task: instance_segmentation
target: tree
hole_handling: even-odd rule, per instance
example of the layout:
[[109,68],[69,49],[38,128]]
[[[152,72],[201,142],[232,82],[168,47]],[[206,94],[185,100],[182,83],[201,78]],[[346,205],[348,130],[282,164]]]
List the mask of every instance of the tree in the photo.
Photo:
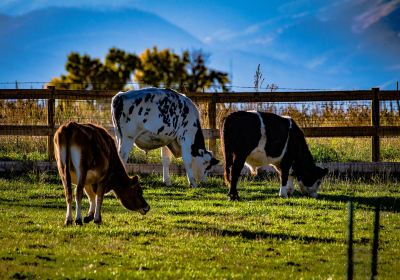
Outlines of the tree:
[[50,84],[63,89],[103,89],[122,90],[128,82],[134,78],[139,84],[140,87],[146,86],[165,87],[175,88],[181,91],[186,91],[195,92],[209,89],[214,85],[218,85],[224,90],[226,90],[226,85],[229,81],[227,73],[209,69],[206,65],[208,57],[200,50],[190,52],[186,50],[180,56],[169,49],[158,50],[156,46],[151,49],[147,49],[139,56],[124,51],[116,48],[111,48],[105,58],[104,63],[97,58],[92,58],[88,55],[81,56],[79,53],[72,52],[67,59],[66,67],[67,75],[62,75],[58,78],[53,78]]
[[141,64],[138,70],[135,74],[135,80],[139,82],[142,86],[169,87],[180,88],[180,85],[184,82],[187,75],[185,67],[188,62],[188,53],[185,51],[181,57],[167,49],[159,51],[156,46],[151,49],[146,49],[140,56]]
[[200,90],[208,89],[214,85],[218,85],[221,86],[222,90],[225,91],[227,90],[226,85],[229,81],[227,73],[218,71],[212,69],[208,69],[206,66],[207,61],[209,56],[205,54],[200,50],[193,50],[189,55],[189,62],[187,66],[188,73],[186,79],[185,86],[189,92],[193,92],[202,91]]
[[123,51],[112,47],[107,55],[104,64],[97,58],[92,59],[89,55],[84,55],[82,56],[78,53],[73,52],[68,56],[66,65],[67,75],[63,75],[59,78],[53,78],[50,84],[63,89],[104,89],[121,90],[131,79],[131,75],[140,64],[140,60],[136,55],[126,53]]

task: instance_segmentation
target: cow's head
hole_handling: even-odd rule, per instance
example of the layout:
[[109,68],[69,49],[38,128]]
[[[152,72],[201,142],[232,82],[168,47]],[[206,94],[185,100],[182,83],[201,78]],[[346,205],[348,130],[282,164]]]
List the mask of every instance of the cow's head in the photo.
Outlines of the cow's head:
[[122,187],[116,193],[123,206],[130,210],[140,212],[144,216],[150,209],[150,207],[145,200],[143,196],[143,191],[141,185],[139,184],[139,180],[138,176],[134,176],[129,178],[128,186]]
[[317,193],[322,182],[323,177],[328,173],[328,169],[326,168],[321,168],[317,166],[316,166],[306,174],[298,181],[300,189],[302,194],[305,195],[316,198],[317,197]]
[[208,172],[213,166],[218,164],[220,160],[218,160],[213,157],[212,152],[206,150],[200,149],[198,155],[194,157],[193,158],[192,165],[193,175],[196,180],[196,181],[203,182],[207,179],[206,178]]

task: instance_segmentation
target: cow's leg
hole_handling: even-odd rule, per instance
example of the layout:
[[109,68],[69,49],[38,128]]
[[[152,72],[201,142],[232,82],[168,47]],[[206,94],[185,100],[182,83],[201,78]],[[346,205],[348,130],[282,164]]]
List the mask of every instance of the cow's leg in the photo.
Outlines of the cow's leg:
[[165,146],[161,148],[161,154],[163,169],[163,182],[168,186],[172,185],[171,184],[170,176],[169,171],[169,167],[172,155],[169,149]]
[[67,208],[65,221],[65,225],[71,225],[72,223],[72,188],[69,176],[69,183],[66,177],[71,175],[67,174],[68,170],[66,164],[66,148],[62,146],[61,146],[55,155],[57,159],[57,166],[61,179],[64,189],[64,194]]
[[121,158],[124,164],[126,165],[131,150],[135,139],[133,138],[135,137],[128,136],[124,136],[120,141],[119,151],[118,151]]
[[101,224],[102,223],[101,210],[102,205],[104,196],[104,187],[101,183],[100,185],[98,185],[96,192],[96,200],[94,216],[94,223],[99,224]]
[[72,223],[72,189],[70,185],[68,188],[65,178],[62,177],[62,181],[64,186],[64,193],[66,201],[67,207],[65,222],[65,225],[71,225]]
[[237,184],[242,170],[244,166],[246,157],[235,156],[234,159],[231,170],[231,182],[229,191],[228,196],[231,201],[239,200],[239,198],[237,190]]
[[229,151],[225,151],[224,156],[225,160],[224,169],[224,178],[225,184],[229,186],[231,183],[231,170],[233,163],[233,154]]
[[288,186],[287,193],[287,194],[289,197],[293,195],[294,191],[294,177],[290,174],[290,170],[289,172],[287,185]]
[[188,181],[191,187],[197,187],[197,184],[194,177],[192,167],[192,158],[190,145],[184,144],[182,146],[182,158],[186,172]]
[[89,200],[90,207],[86,217],[84,217],[83,221],[84,223],[88,223],[94,219],[94,215],[96,202],[96,194],[93,189],[97,189],[97,185],[89,186],[91,185],[86,185],[85,188],[85,192]]
[[280,189],[279,194],[280,197],[287,198],[287,197],[292,194],[290,192],[293,187],[294,186],[290,186],[290,184],[293,185],[293,178],[292,178],[290,183],[289,176],[289,168],[285,167],[281,167],[280,172],[281,185]]
[[78,184],[76,190],[76,214],[75,221],[76,225],[80,225],[84,224],[82,223],[81,206],[82,199],[83,195],[83,191],[84,187],[82,184]]
[[71,147],[71,160],[76,172],[76,185],[77,183],[76,192],[76,198],[75,196],[76,204],[76,210],[75,223],[78,225],[82,225],[81,205],[83,193],[83,190],[85,185],[86,175],[87,169],[86,169],[84,164],[82,164],[81,159],[81,151],[79,148],[75,147]]

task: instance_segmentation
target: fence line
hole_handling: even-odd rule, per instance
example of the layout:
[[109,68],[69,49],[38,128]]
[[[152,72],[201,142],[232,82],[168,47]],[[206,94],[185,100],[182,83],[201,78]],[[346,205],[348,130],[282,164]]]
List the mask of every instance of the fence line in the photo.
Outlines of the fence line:
[[[218,92],[208,93],[200,92],[185,94],[196,103],[207,103],[208,107],[207,114],[207,121],[208,129],[204,130],[205,138],[209,140],[209,148],[215,152],[216,148],[216,141],[219,137],[219,132],[216,119],[217,113],[217,104],[224,103],[294,102],[339,101],[369,101],[371,105],[371,115],[370,126],[302,127],[306,137],[371,137],[372,153],[372,161],[376,162],[380,161],[380,137],[389,136],[400,137],[400,126],[382,126],[380,120],[380,101],[395,101],[399,104],[400,97],[398,91],[382,91],[377,88],[373,88],[369,90],[341,91],[284,92]],[[55,100],[88,100],[105,101],[110,102],[111,98],[117,93],[113,90],[59,90],[53,87],[45,89],[0,89],[0,100],[16,100],[20,99],[39,100],[44,100],[47,104],[47,125],[0,125],[0,135],[48,136],[48,154],[49,160],[54,160],[52,136],[57,128],[55,121]]]

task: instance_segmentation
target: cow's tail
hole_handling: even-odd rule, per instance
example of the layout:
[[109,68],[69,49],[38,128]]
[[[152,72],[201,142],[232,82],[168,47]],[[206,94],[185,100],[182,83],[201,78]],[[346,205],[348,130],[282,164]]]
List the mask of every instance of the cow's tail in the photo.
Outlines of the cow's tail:
[[[67,125],[62,127],[62,129],[55,135],[55,139],[56,145],[55,144],[56,152],[56,157],[58,157],[57,163],[60,174],[62,174],[65,179],[64,186],[65,195],[66,199],[72,199],[72,186],[70,170],[70,140],[71,134],[70,129]],[[62,146],[66,147],[65,148],[65,153],[62,152]]]
[[229,126],[227,123],[227,118],[224,118],[222,122],[221,129],[220,128],[221,149],[223,154],[224,160],[224,176],[225,184],[230,185],[231,181],[231,168],[233,164],[233,154],[229,141],[229,136],[225,134],[227,133],[226,128],[227,124]]
[[120,119],[122,114],[123,108],[123,98],[121,95],[117,94],[112,99],[112,103],[111,110],[112,120],[113,124],[117,142],[118,150],[120,149],[120,142],[122,138],[122,133],[120,123]]

